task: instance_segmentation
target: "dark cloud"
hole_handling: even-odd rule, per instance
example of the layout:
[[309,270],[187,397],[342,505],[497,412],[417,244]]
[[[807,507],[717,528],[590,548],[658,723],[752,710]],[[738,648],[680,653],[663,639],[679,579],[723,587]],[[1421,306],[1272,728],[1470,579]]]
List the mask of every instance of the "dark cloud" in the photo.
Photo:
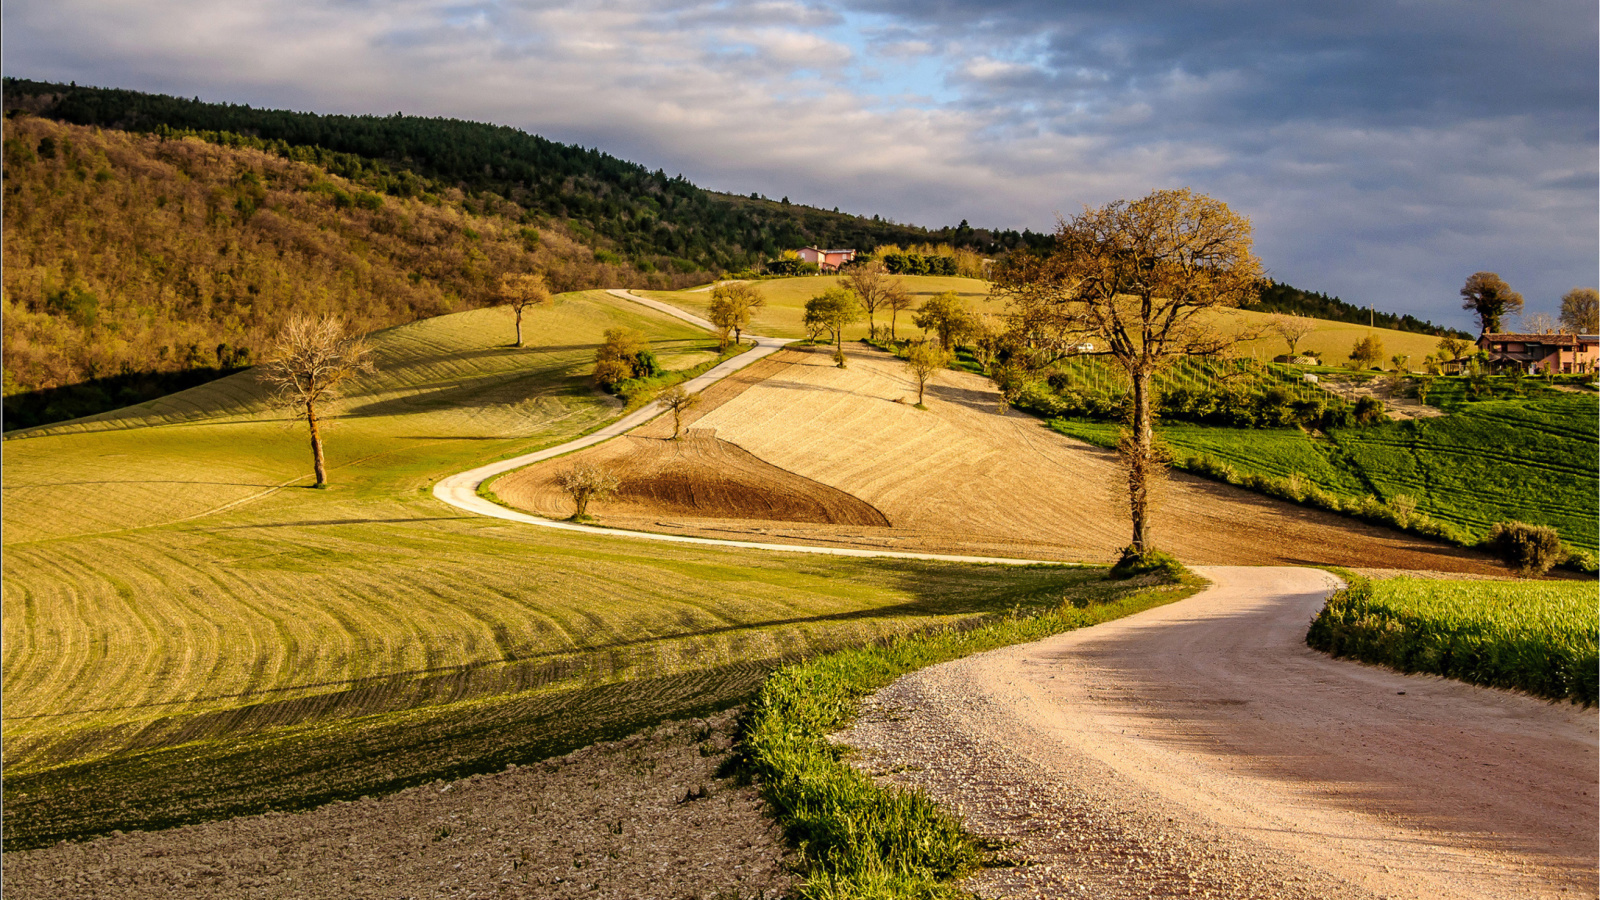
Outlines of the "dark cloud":
[[98,0],[17,0],[4,6],[5,72],[328,112],[393,111],[488,120],[591,146],[725,190],[769,195],[933,225],[961,220],[1042,229],[1083,206],[1182,184],[1214,194],[1254,218],[1264,263],[1284,281],[1463,325],[1453,292],[1476,269],[1497,269],[1537,307],[1550,309],[1565,288],[1597,282],[1597,9],[1591,2],[1366,2],[1306,4],[1244,0],[1061,3],[1054,0],[842,0],[838,2],[632,0],[334,3],[305,0],[228,4],[183,0],[135,7]]

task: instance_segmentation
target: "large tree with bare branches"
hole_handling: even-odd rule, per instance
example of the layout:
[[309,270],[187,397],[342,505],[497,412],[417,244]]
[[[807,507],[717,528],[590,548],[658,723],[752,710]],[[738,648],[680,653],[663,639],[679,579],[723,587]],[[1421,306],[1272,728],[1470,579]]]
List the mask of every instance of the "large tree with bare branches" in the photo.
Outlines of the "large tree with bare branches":
[[855,293],[866,313],[869,325],[868,338],[876,338],[877,334],[874,322],[874,312],[888,300],[891,285],[899,280],[890,277],[883,262],[876,260],[870,260],[855,267],[839,279],[842,285]]
[[354,375],[373,371],[370,346],[363,337],[347,335],[344,323],[336,317],[315,318],[297,314],[290,318],[277,335],[267,363],[261,370],[261,378],[274,389],[276,399],[297,417],[305,420],[309,429],[317,487],[326,485],[326,469],[320,428],[319,407],[339,397],[341,384]]
[[1149,528],[1150,487],[1166,468],[1153,430],[1153,375],[1160,367],[1184,355],[1214,355],[1242,337],[1216,330],[1211,311],[1248,302],[1256,297],[1262,269],[1252,250],[1252,227],[1249,220],[1232,212],[1225,203],[1185,189],[1157,191],[1135,201],[1117,201],[1059,222],[1055,249],[1047,257],[1022,257],[1001,269],[992,293],[1008,301],[1012,318],[1032,331],[1020,339],[1054,342],[1057,346],[1076,346],[1087,340],[1104,347],[1125,372],[1132,387],[1131,412],[1118,449],[1126,469],[1132,527],[1131,553],[1142,555],[1153,549]]

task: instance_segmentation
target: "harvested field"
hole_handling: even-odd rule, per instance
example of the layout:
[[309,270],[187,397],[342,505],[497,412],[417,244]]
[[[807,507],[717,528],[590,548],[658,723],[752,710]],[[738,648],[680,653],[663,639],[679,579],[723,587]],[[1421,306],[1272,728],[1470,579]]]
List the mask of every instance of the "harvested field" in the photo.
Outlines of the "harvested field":
[[[929,390],[927,411],[914,409],[915,388],[902,363],[885,353],[858,346],[849,349],[849,368],[836,369],[824,352],[793,349],[776,354],[698,413],[693,430],[741,448],[769,467],[759,470],[802,478],[857,498],[886,517],[889,527],[760,518],[743,511],[642,504],[640,495],[590,506],[602,524],[690,534],[903,550],[1097,561],[1109,561],[1127,541],[1127,527],[1114,454],[1050,432],[1038,418],[1003,409],[987,379],[947,370]],[[1486,556],[1270,499],[1198,478],[1174,474],[1163,490],[1154,525],[1157,542],[1192,564],[1321,564],[1478,573],[1504,571]],[[663,463],[648,454],[676,454],[669,441],[620,449],[593,448],[578,456],[601,461],[628,461],[619,474],[656,471]],[[567,460],[511,476],[531,483]],[[658,420],[640,434],[670,435],[670,421]]]

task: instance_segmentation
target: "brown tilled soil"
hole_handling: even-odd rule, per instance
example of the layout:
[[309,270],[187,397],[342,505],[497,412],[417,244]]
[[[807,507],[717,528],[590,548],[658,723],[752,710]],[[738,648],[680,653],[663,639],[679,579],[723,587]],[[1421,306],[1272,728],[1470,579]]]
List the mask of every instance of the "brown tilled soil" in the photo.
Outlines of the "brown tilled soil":
[[[851,348],[848,369],[837,369],[824,351],[785,350],[707,391],[706,401],[684,419],[688,440],[673,442],[671,417],[662,417],[630,436],[575,455],[617,469],[625,484],[622,496],[589,508],[603,525],[701,536],[910,551],[1106,562],[1129,540],[1115,454],[1053,433],[1035,417],[1003,409],[988,379],[947,370],[929,390],[925,411],[913,408],[917,391],[903,364],[878,350]],[[1156,542],[1190,564],[1319,564],[1480,574],[1505,573],[1497,562],[1480,554],[1279,501],[1176,472],[1162,488],[1154,523]],[[500,498],[539,514],[564,518],[572,507],[552,485],[555,470],[573,464],[570,456],[511,474],[493,485]]]
[[790,888],[781,842],[753,789],[716,777],[716,770],[731,748],[733,713],[672,723],[630,737],[502,773],[416,787],[385,798],[333,804],[307,813],[254,816],[157,832],[124,834],[3,856],[3,895],[10,900],[70,900],[74,898],[468,898],[777,898]]

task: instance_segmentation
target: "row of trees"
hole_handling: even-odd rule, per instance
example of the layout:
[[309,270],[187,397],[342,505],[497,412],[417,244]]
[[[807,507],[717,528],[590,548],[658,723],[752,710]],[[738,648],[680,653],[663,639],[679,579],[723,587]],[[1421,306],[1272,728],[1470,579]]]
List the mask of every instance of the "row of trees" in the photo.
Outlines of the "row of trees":
[[[1469,277],[1460,291],[1463,300],[1462,308],[1473,312],[1479,322],[1481,333],[1501,333],[1507,317],[1521,314],[1525,304],[1523,296],[1514,290],[1495,272],[1480,271]],[[1561,331],[1577,334],[1592,334],[1600,332],[1600,293],[1594,288],[1574,287],[1561,298],[1560,313],[1556,319],[1543,312],[1521,317],[1520,327],[1524,333],[1541,334]]]

